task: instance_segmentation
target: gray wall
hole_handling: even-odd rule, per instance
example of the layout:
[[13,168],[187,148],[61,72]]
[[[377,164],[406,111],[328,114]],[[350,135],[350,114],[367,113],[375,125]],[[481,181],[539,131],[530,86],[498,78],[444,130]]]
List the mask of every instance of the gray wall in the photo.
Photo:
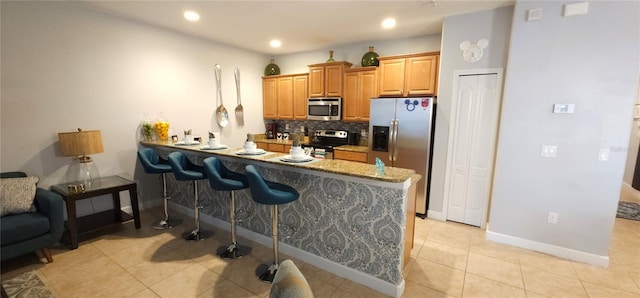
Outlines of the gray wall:
[[334,59],[337,61],[346,61],[352,63],[352,68],[360,67],[362,56],[367,52],[369,46],[374,46],[374,51],[381,56],[388,56],[408,54],[426,52],[439,51],[441,46],[441,34],[428,35],[410,38],[406,38],[390,40],[378,40],[340,45],[320,51],[313,51],[283,55],[275,57],[276,61],[280,68],[282,74],[307,73],[308,69],[307,65],[321,63],[325,62],[329,56],[328,50],[334,50]]
[[[607,257],[624,168],[639,75],[640,53],[639,2],[589,1],[589,14],[562,18],[563,3],[552,1],[516,1],[503,100],[503,106],[489,227],[491,232],[555,246],[567,248]],[[553,103],[575,103],[576,114],[551,114]],[[524,22],[525,11],[530,8],[543,8],[543,19],[535,22]],[[544,158],[539,155],[543,144],[559,146],[557,158]],[[609,161],[597,161],[599,148],[612,148]],[[547,212],[558,212],[560,221],[555,225],[547,223]]]
[[[143,174],[136,160],[140,125],[148,112],[154,118],[162,111],[172,125],[174,134],[179,134],[182,129],[192,128],[195,134],[203,136],[210,130],[221,131],[214,119],[216,97],[213,67],[218,62],[222,67],[222,93],[232,121],[221,134],[223,144],[241,146],[247,132],[263,132],[261,77],[268,60],[267,56],[250,52],[127,20],[102,12],[90,10],[70,2],[13,2],[1,1],[1,126],[1,171],[21,170],[40,177],[40,186],[44,187],[65,181],[65,171],[72,158],[62,156],[59,147],[57,133],[74,130],[79,127],[86,129],[100,129],[102,133],[104,152],[92,155],[102,175],[118,174],[141,181],[146,180],[140,189],[141,199],[147,203],[152,199],[159,203],[159,186],[157,176]],[[242,70],[245,127],[236,126],[233,111],[236,95],[232,69],[237,66]],[[108,200],[97,199],[91,207],[88,200],[79,201],[80,214],[111,207]],[[130,205],[126,198],[122,204]]]
[[[452,99],[455,94],[453,89],[454,71],[459,70],[498,68],[505,68],[507,59],[509,36],[511,29],[512,7],[504,7],[498,9],[468,14],[446,17],[443,24],[442,45],[440,67],[437,112],[434,146],[434,152],[429,213],[443,213],[443,203],[446,163],[446,157],[448,152],[449,122],[451,117]],[[483,57],[477,63],[469,63],[463,60],[459,46],[461,42],[466,40],[474,43],[483,38],[489,39],[490,44],[484,51]]]

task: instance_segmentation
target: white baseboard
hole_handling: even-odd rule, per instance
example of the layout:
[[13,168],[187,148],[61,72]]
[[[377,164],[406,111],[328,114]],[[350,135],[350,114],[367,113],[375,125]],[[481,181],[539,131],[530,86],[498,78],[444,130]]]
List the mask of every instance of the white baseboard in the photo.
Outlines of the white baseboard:
[[522,248],[552,255],[567,259],[599,266],[608,266],[609,262],[609,256],[603,256],[567,248],[521,238],[490,231],[487,226],[486,237],[489,240]]
[[428,210],[427,213],[427,218],[435,220],[446,221],[446,217],[443,212],[438,212],[430,210]]
[[[398,286],[349,267],[333,262],[329,260],[302,250],[284,243],[278,243],[279,251],[283,253],[296,258],[339,276],[360,284],[364,285],[384,294],[394,297],[401,298],[404,291],[405,285],[404,279]],[[254,232],[238,226],[236,231],[237,235],[259,243],[267,247],[272,247],[272,238]],[[225,230],[230,231],[230,225],[228,222],[200,213],[200,221]],[[193,209],[171,202],[169,202],[170,209],[174,210],[186,216],[193,218]]]
[[[155,200],[143,203],[139,203],[139,210],[141,211],[147,209],[153,208],[158,206],[162,206],[163,202],[161,198],[160,200]],[[120,208],[122,211],[127,213],[129,214],[133,214],[132,207],[130,206],[124,206]]]

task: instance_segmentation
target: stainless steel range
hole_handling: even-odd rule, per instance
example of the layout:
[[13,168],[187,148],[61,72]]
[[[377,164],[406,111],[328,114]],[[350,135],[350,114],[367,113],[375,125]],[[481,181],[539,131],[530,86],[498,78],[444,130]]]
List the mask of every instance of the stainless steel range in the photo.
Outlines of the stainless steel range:
[[340,146],[348,144],[348,132],[339,130],[316,130],[312,138],[310,138],[309,145],[303,147],[312,147],[314,150],[314,157],[320,158],[333,159],[333,155],[334,147]]

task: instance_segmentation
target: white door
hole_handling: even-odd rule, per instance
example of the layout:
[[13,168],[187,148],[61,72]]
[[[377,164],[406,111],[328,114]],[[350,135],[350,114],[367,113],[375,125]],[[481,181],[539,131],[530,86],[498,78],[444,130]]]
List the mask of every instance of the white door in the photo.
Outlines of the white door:
[[447,175],[447,192],[448,197],[447,220],[455,221],[476,226],[483,226],[485,219],[491,187],[499,112],[500,100],[498,86],[498,74],[494,73],[488,74],[462,75],[457,77],[457,90],[453,105],[454,114],[450,135],[450,140]]

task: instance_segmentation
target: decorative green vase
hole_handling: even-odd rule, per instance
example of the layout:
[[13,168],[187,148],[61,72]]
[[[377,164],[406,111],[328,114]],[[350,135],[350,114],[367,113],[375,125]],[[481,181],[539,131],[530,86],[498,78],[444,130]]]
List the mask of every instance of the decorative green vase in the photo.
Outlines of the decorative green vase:
[[332,50],[330,50],[329,53],[329,59],[325,61],[328,63],[331,62],[336,62],[333,57],[333,55],[334,51]]
[[271,59],[269,64],[266,67],[264,73],[265,76],[275,75],[279,75],[280,73],[280,69],[278,65],[276,65],[274,59]]
[[375,47],[371,46],[369,48],[369,52],[365,53],[362,58],[361,63],[363,67],[368,66],[379,66],[378,54],[374,52],[374,48]]

